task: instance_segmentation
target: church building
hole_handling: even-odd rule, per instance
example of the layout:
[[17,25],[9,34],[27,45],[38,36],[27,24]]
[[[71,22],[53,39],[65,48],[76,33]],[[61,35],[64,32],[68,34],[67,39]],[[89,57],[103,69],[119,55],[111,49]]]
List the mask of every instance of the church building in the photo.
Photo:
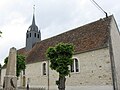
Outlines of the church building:
[[[120,90],[120,35],[117,24],[113,15],[106,17],[82,26],[76,28],[60,34],[50,38],[43,40],[41,40],[41,33],[38,27],[35,22],[35,16],[33,13],[33,17],[32,24],[28,29],[26,32],[26,46],[18,50],[17,51],[18,54],[21,54],[26,56],[26,69],[24,73],[22,72],[18,80],[18,85],[19,87],[23,87],[23,81],[24,83],[23,77],[25,77],[26,85],[29,81],[29,86],[35,88],[45,88],[45,90],[58,90],[58,88],[56,84],[56,82],[58,79],[58,73],[55,71],[50,69],[49,64],[50,66],[50,62],[49,62],[46,57],[46,53],[47,49],[51,46],[54,46],[59,43],[70,43],[74,45],[75,47],[75,52],[73,56],[73,64],[70,68],[70,76],[66,76],[66,90]],[[6,69],[7,68],[3,67],[1,72],[2,74],[1,79],[2,82],[5,74]]]

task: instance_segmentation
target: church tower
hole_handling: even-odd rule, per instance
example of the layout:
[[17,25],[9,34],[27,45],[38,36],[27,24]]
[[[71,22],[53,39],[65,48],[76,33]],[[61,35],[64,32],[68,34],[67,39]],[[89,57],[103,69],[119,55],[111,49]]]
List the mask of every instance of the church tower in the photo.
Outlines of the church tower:
[[39,29],[38,31],[38,28],[35,23],[35,14],[33,12],[33,16],[32,25],[30,26],[29,27],[26,33],[26,50],[28,50],[32,49],[36,42],[41,41],[41,34]]

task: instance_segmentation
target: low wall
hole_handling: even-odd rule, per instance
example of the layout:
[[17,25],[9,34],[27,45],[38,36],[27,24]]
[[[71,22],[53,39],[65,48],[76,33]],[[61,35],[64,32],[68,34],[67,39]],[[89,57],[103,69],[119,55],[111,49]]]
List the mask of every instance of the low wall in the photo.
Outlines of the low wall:
[[[30,88],[28,89],[31,90],[47,90],[44,88]],[[25,88],[19,87],[18,90],[29,90],[26,88]]]
[[[75,86],[73,86],[66,87],[66,90],[113,90],[113,86],[79,86],[73,87]],[[43,88],[31,88],[28,90],[47,90],[49,89]],[[49,90],[58,90],[58,88],[53,86],[51,86]],[[18,87],[18,90],[27,90],[27,88]],[[0,90],[3,90],[1,87]]]
[[[44,88],[32,88],[26,89],[28,88],[22,88],[20,87],[16,90],[48,90]],[[3,90],[1,87],[0,90]]]

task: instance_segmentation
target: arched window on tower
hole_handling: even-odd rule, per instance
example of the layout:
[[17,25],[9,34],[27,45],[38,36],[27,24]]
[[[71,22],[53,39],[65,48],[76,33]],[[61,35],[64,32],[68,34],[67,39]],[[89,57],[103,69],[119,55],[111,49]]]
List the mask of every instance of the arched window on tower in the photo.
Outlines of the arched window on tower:
[[31,34],[30,32],[30,36],[31,38]]
[[34,33],[35,38],[36,37],[36,33]]
[[39,34],[38,33],[37,38],[39,38]]
[[72,65],[71,66],[71,72],[79,72],[79,64],[78,59],[74,58],[73,60],[74,60]]
[[45,67],[47,67],[46,63],[43,63],[42,67],[43,69],[43,75],[47,75],[47,74],[46,71],[47,73],[47,68]]

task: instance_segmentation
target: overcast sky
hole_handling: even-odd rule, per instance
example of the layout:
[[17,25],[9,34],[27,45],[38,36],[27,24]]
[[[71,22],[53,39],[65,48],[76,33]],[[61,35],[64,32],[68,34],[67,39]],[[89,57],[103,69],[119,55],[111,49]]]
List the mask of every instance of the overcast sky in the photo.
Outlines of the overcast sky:
[[[3,33],[1,38],[0,39],[0,63],[4,64],[3,63],[4,59],[9,54],[9,50],[11,47],[15,47],[18,49],[25,47],[26,33],[28,27],[32,24],[33,8],[34,3],[36,8],[35,10],[35,14],[36,24],[39,28],[41,32],[42,36],[42,40],[56,35],[70,30],[72,29],[83,25],[100,19],[101,18],[105,17],[105,14],[102,12],[96,7],[94,5],[90,0],[0,0],[0,29]],[[119,0],[95,0],[108,14],[109,15],[113,14],[116,20],[119,27],[120,27],[120,9]]]

